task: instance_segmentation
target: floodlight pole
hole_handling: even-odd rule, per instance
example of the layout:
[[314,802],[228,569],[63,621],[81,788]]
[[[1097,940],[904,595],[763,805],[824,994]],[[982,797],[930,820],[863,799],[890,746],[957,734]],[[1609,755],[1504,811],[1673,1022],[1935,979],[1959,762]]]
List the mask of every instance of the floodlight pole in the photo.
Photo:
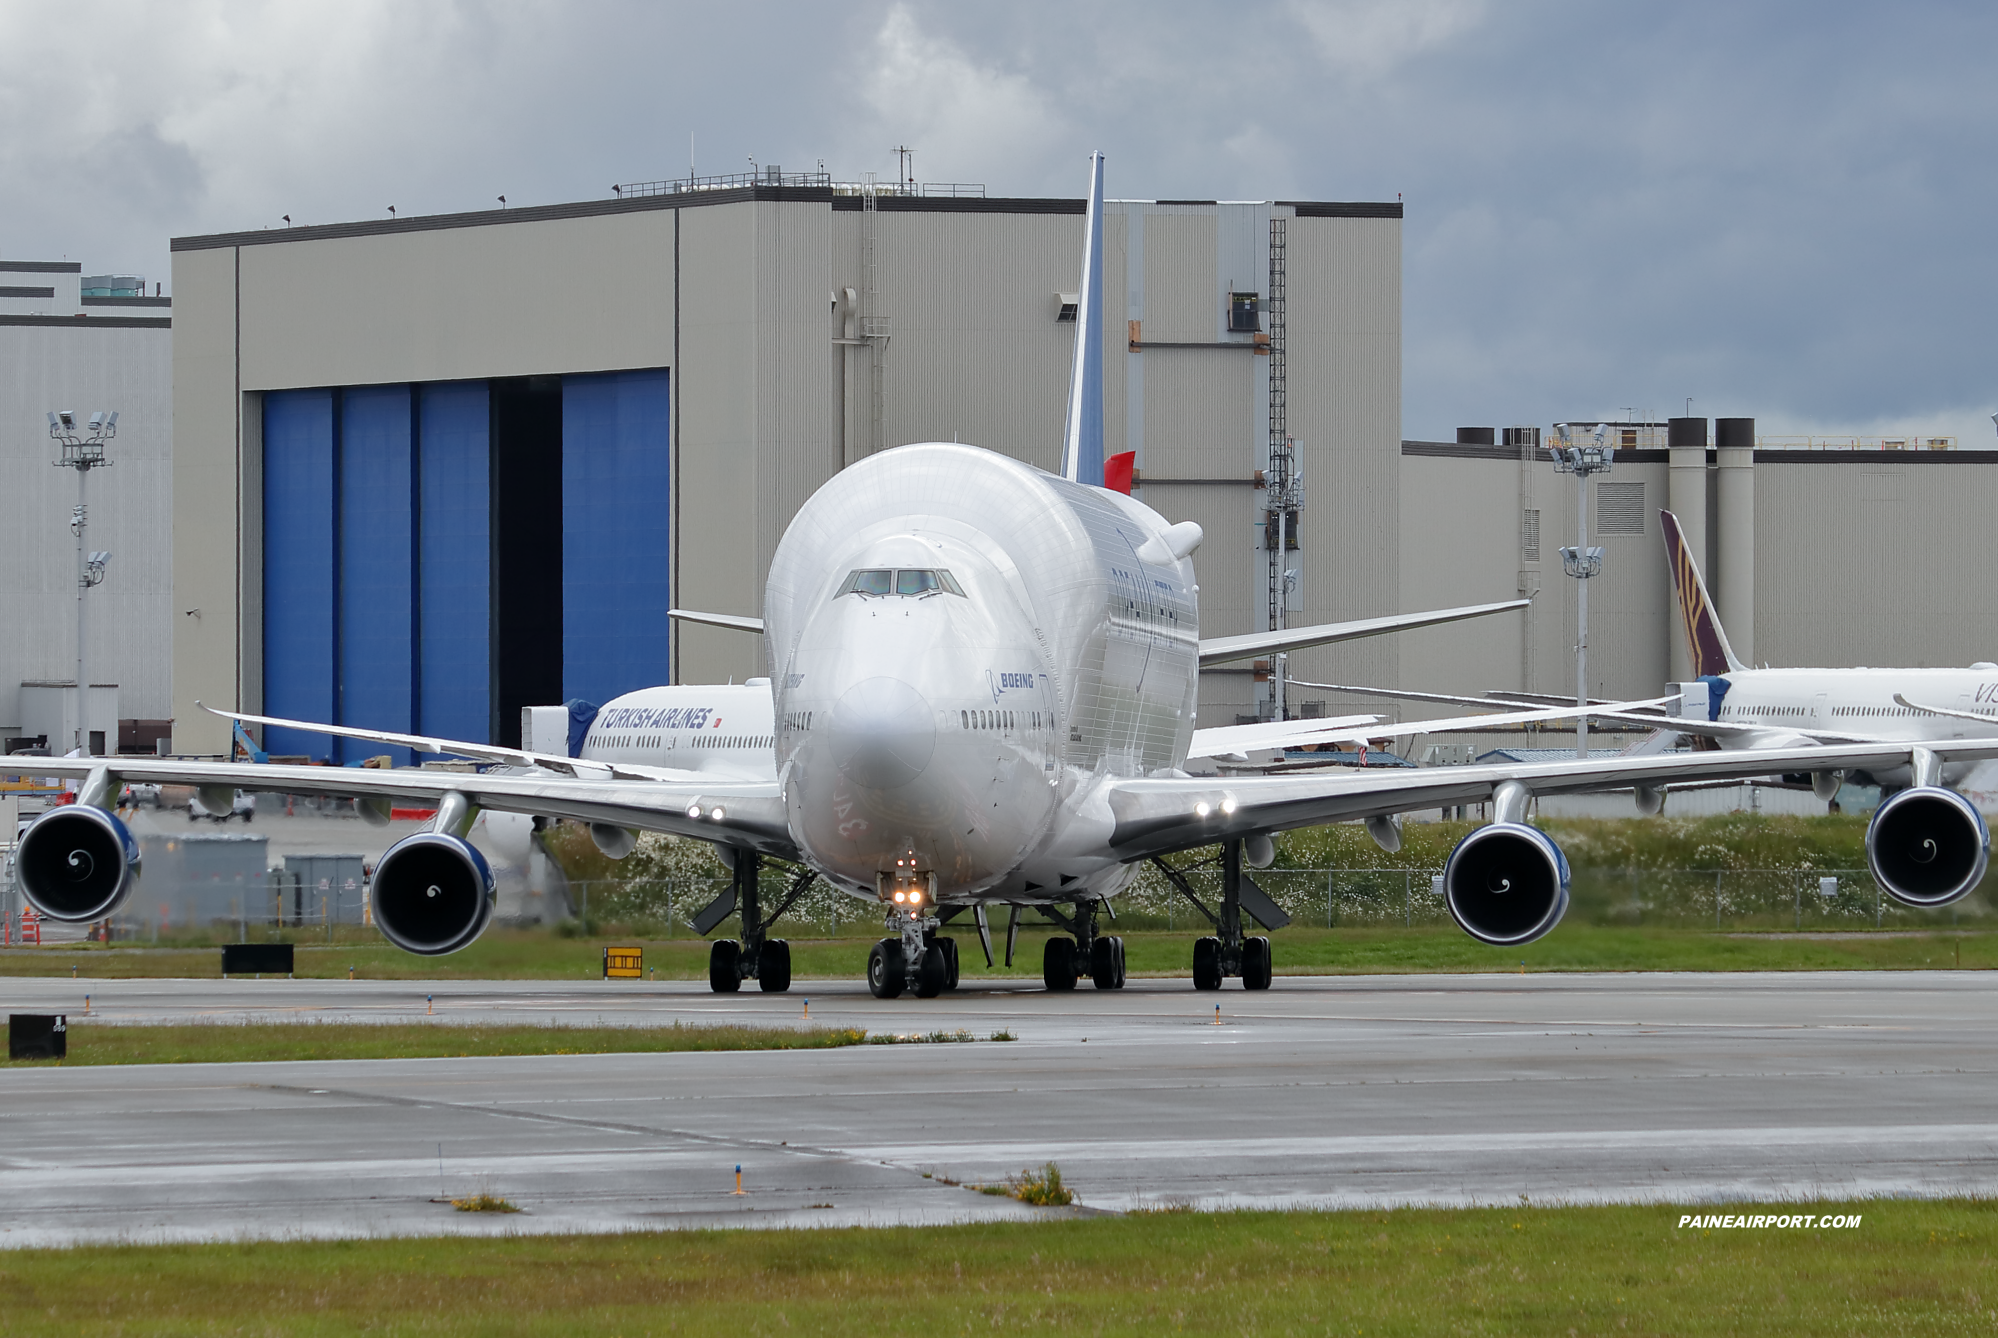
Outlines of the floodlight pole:
[[[1588,545],[1588,486],[1590,475],[1611,471],[1615,447],[1605,444],[1606,428],[1598,424],[1589,445],[1549,446],[1557,472],[1574,474],[1577,479],[1578,545],[1561,550],[1564,572],[1578,580],[1578,629],[1576,645],[1577,711],[1586,713],[1590,703],[1587,672],[1588,582],[1602,570],[1603,549]],[[1588,722],[1586,714],[1579,714],[1576,723],[1576,755],[1579,761],[1588,758]],[[1556,424],[1557,441],[1569,441],[1567,424]]]
[[76,662],[77,708],[73,747],[84,755],[89,755],[88,706],[89,682],[87,667],[86,614],[85,593],[104,579],[104,562],[109,558],[108,552],[94,560],[87,547],[87,480],[90,469],[111,465],[104,452],[104,443],[116,437],[117,412],[93,414],[87,424],[88,436],[79,436],[73,414],[68,411],[48,413],[50,437],[61,445],[62,456],[52,462],[55,466],[76,469],[78,480],[77,501],[70,524],[77,543],[77,615]]

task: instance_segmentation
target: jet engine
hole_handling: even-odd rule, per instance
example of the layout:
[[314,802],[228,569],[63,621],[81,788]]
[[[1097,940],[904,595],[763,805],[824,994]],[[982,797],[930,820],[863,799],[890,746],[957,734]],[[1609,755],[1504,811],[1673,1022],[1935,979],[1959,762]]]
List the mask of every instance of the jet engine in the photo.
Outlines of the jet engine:
[[422,832],[404,838],[389,849],[377,865],[371,886],[372,918],[385,937],[399,948],[419,955],[444,955],[473,943],[491,922],[496,898],[496,881],[483,855],[463,838],[436,832]]
[[17,852],[17,875],[27,900],[39,915],[59,921],[92,921],[112,914],[125,902],[137,883],[141,861],[138,845],[124,824],[108,810],[76,803],[44,813],[22,836]]
[[1544,832],[1523,823],[1499,820],[1472,831],[1452,850],[1443,875],[1443,890],[1448,909],[1461,928],[1484,943],[1500,946],[1521,945],[1543,936],[1559,922],[1569,903],[1570,869],[1564,853]]
[[1989,859],[1990,839],[1987,826],[1977,809],[1959,793],[1939,786],[1921,786],[1900,791],[1881,804],[1868,828],[1865,844],[1869,866],[1881,888],[1901,903],[1915,907],[1945,906],[1972,891],[1982,879]]

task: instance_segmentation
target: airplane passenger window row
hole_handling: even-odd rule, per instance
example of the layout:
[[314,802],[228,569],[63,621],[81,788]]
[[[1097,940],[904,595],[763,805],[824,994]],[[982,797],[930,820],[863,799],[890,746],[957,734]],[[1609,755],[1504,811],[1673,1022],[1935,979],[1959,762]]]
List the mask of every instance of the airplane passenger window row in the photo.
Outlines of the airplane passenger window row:
[[[1932,713],[1926,712],[1919,712],[1904,708],[1872,707],[1845,707],[1836,709],[1835,714],[1850,717],[1881,718],[1906,718],[1918,714],[1927,715]],[[1971,708],[1974,713],[1993,714],[1995,709],[1989,705]]]
[[[774,736],[717,736],[701,734],[690,739],[691,747],[732,749],[774,746]],[[656,747],[663,745],[665,736],[660,734],[598,737],[594,742],[595,746],[613,748]]]
[[[721,736],[697,735],[691,741],[691,746],[713,748],[774,747],[773,736]],[[594,742],[601,747],[658,747],[663,743],[664,736],[655,734],[602,737]]]
[[987,710],[960,711],[961,727],[967,730],[1008,730],[1016,728],[1019,718],[1024,716],[1028,728],[1038,730],[1043,727],[1043,715],[1039,711],[1018,713],[1009,711]]
[[966,598],[964,591],[946,569],[875,569],[853,571],[837,593],[835,598],[851,593],[876,596],[920,596],[941,591]]

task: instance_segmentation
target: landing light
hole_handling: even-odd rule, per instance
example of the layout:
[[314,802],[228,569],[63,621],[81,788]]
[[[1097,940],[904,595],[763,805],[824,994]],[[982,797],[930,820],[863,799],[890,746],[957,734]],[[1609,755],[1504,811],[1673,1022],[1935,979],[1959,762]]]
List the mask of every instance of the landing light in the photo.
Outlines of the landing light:
[[718,822],[723,821],[725,816],[723,808],[718,806],[711,810],[710,815],[711,819]]
[[894,893],[894,900],[898,903],[903,903],[906,899],[906,894],[899,890]]
[[701,818],[703,811],[697,803],[689,806],[687,810],[687,816],[691,819],[697,820]]
[[919,905],[923,899],[921,891],[911,891],[908,896],[909,903],[913,905]]
[[1196,816],[1203,819],[1209,816],[1211,811],[1211,806],[1203,800],[1196,803],[1195,808],[1195,812]]
[[1224,798],[1220,807],[1224,815],[1231,815],[1236,811],[1237,805],[1237,801],[1232,796]]

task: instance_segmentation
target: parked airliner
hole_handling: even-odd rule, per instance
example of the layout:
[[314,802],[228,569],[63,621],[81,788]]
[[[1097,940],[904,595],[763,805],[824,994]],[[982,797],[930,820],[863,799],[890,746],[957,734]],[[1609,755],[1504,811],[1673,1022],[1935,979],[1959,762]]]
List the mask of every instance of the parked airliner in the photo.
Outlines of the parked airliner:
[[[1676,687],[1683,697],[1669,728],[1725,748],[1772,748],[1885,740],[1944,743],[1998,736],[1998,663],[1980,661],[1963,668],[1753,668],[1738,660],[1709,596],[1700,568],[1673,513],[1661,510],[1660,519],[1684,635],[1692,657],[1697,681]],[[1907,767],[1865,769],[1855,778],[1893,788],[1909,783]],[[1945,768],[1947,779],[1959,780],[1968,763]]]
[[[1273,928],[1286,919],[1243,868],[1271,862],[1274,832],[1356,818],[1387,848],[1398,845],[1400,812],[1490,802],[1494,818],[1456,847],[1443,874],[1445,902],[1463,929],[1489,944],[1524,944],[1550,931],[1568,905],[1568,861],[1524,816],[1534,795],[1721,779],[1774,771],[1913,768],[1916,783],[1875,819],[1870,853],[1883,887],[1914,904],[1941,904],[1973,888],[1988,859],[1988,835],[1974,811],[1939,783],[1943,764],[1998,756],[1998,741],[1875,742],[1579,761],[1349,773],[1202,777],[1188,774],[1201,666],[1515,607],[1517,603],[1201,639],[1192,555],[1203,538],[1199,525],[1170,520],[1101,481],[1101,156],[1093,159],[1075,351],[1059,475],[971,445],[926,442],[877,453],[836,474],[798,510],[770,564],[761,616],[690,614],[761,636],[770,680],[751,689],[660,687],[606,704],[577,747],[502,749],[295,721],[286,724],[473,756],[499,765],[480,773],[82,757],[36,761],[36,772],[78,778],[77,801],[40,817],[19,846],[20,883],[36,910],[62,921],[112,914],[138,877],[138,847],[110,809],[123,782],[195,784],[212,810],[240,789],[349,796],[378,817],[396,800],[436,807],[433,829],[397,841],[376,865],[372,916],[387,939],[414,953],[445,954],[474,940],[492,917],[493,875],[465,834],[479,812],[582,820],[612,855],[646,829],[711,841],[734,871],[733,889],[694,920],[704,934],[735,912],[741,937],[715,942],[709,972],[715,990],[789,988],[789,947],[766,932],[814,878],[877,906],[885,927],[867,966],[873,993],[933,995],[955,983],[956,949],[944,926],[969,915],[989,955],[988,908],[1026,909],[1060,925],[1041,963],[1049,989],[1123,985],[1122,940],[1099,931],[1099,915],[1145,860],[1154,862],[1215,925],[1193,950],[1195,988],[1271,984],[1270,939],[1244,932],[1243,913]],[[1220,894],[1209,907],[1169,856],[1218,847]],[[775,906],[764,904],[758,871],[771,858],[797,870]]]

